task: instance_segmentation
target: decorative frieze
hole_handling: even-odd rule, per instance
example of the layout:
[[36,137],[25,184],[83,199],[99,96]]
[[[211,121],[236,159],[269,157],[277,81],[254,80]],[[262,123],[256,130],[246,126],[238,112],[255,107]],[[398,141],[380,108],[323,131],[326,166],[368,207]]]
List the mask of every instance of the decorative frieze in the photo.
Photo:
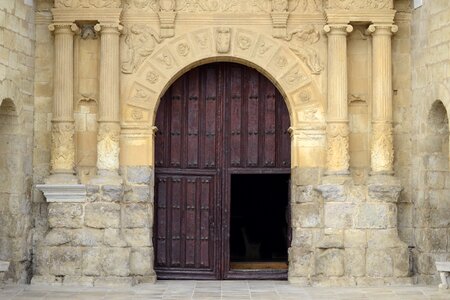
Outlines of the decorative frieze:
[[354,10],[355,9],[393,9],[393,0],[360,0],[356,1],[352,0],[327,0],[327,8],[334,9]]
[[117,8],[121,6],[121,0],[55,0],[55,7],[60,8]]

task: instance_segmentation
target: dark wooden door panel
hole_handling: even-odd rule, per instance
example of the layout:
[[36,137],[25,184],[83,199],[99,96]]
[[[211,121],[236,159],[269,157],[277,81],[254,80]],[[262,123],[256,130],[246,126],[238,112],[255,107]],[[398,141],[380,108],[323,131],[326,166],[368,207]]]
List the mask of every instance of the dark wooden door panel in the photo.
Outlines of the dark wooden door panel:
[[213,240],[215,229],[214,225],[215,215],[215,176],[205,176],[170,174],[156,174],[156,212],[157,216],[156,233],[156,270],[161,270],[173,268],[186,270],[193,269],[199,271],[203,270],[207,273],[215,272],[215,252]]
[[217,63],[206,65],[193,69],[175,81],[162,98],[156,119],[155,156],[156,167],[154,244],[155,248],[155,268],[159,278],[225,278],[229,272],[228,254],[229,216],[230,202],[229,195],[230,183],[228,179],[231,171],[264,173],[289,171],[290,161],[289,115],[282,96],[271,82],[255,70],[241,65],[229,63]]

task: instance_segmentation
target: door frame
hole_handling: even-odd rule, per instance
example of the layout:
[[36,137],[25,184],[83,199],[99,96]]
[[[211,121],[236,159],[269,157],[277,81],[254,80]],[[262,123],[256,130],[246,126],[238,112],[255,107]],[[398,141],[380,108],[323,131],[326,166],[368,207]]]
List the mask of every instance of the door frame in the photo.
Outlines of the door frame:
[[[231,211],[231,176],[235,174],[264,174],[271,175],[276,174],[291,175],[291,171],[283,168],[263,169],[261,168],[255,169],[229,168],[223,176],[224,180],[223,189],[227,189],[223,192],[224,197],[223,202],[224,206],[221,216],[223,226],[222,227],[222,242],[220,246],[222,250],[221,267],[222,279],[248,279],[261,280],[259,279],[268,280],[286,280],[288,277],[288,270],[274,270],[266,269],[244,270],[236,270],[230,269],[230,240],[231,218],[230,209]],[[290,231],[291,225],[290,214],[289,212],[288,227],[288,231]],[[288,209],[290,209],[289,192],[288,190]],[[290,245],[291,241],[289,241],[288,248]]]

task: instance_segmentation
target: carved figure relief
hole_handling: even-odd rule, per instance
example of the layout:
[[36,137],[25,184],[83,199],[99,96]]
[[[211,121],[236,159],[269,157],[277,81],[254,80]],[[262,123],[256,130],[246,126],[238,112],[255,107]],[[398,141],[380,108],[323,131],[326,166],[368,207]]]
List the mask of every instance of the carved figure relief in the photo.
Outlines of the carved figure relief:
[[[287,75],[286,74],[285,81],[290,85],[297,85],[306,80],[307,80],[307,76],[299,69],[297,69],[295,70]],[[303,90],[302,93],[304,92]]]
[[320,61],[320,58],[317,52],[312,45],[316,44],[320,39],[320,34],[313,25],[307,25],[288,34],[288,36],[284,39],[289,42],[289,48],[306,64],[313,74],[320,74],[323,69],[323,67]]
[[200,34],[196,34],[195,37],[196,42],[197,42],[200,49],[207,49],[208,47],[209,42],[209,38],[207,33],[198,33]]
[[63,7],[70,8],[116,8],[120,7],[121,3],[121,0],[55,0],[55,7],[59,8]]
[[261,41],[258,46],[258,50],[257,51],[259,55],[264,55],[267,51],[271,49],[272,45],[265,42],[266,41]]
[[216,31],[216,51],[219,53],[226,53],[230,51],[231,31],[231,29],[227,27],[223,27],[225,28],[217,28]]
[[119,164],[119,145],[120,129],[120,125],[117,124],[101,123],[99,129],[98,135],[97,152],[97,165],[99,169],[113,170],[118,168]]
[[373,132],[372,144],[371,151],[371,163],[373,172],[388,171],[394,170],[393,169],[394,154],[393,143],[392,126],[388,123],[374,123],[372,128]]
[[54,123],[52,126],[52,138],[51,151],[52,155],[51,160],[52,170],[72,170],[74,167],[75,158],[74,137],[74,132],[75,128],[73,123],[62,123]]
[[[276,12],[291,12],[295,10],[298,6],[300,2],[300,0],[252,0],[252,4],[255,8],[261,12],[269,13],[273,11]],[[307,2],[311,0],[301,0]]]
[[128,33],[125,38],[125,43],[127,46],[128,50],[121,68],[123,73],[127,73],[127,74],[135,72],[136,70],[142,63],[154,50],[157,44],[161,43],[162,40],[157,33],[152,30],[149,26],[145,25],[133,25],[130,29]]
[[368,0],[364,1],[356,0],[328,0],[328,3],[327,8],[342,9],[386,9],[393,8],[393,4],[392,0]]
[[157,56],[157,60],[168,69],[172,68],[173,66],[173,60],[169,53],[163,52]]
[[334,124],[332,123],[327,125],[327,166],[329,171],[347,171],[349,168],[349,130],[347,124],[343,123],[336,123]]
[[131,101],[136,102],[146,102],[149,97],[149,94],[145,92],[145,90],[141,88],[137,88],[134,95],[131,99]]

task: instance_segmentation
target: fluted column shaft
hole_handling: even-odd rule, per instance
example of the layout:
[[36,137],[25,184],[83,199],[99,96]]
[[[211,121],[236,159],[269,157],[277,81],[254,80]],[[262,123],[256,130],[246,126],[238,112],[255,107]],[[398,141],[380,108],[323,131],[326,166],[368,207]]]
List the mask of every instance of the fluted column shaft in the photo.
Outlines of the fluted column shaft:
[[97,167],[99,174],[110,174],[114,175],[118,174],[119,164],[119,149],[120,127],[119,119],[120,115],[119,90],[119,77],[120,73],[119,58],[119,39],[120,31],[122,26],[118,24],[96,24],[95,29],[101,32],[101,39],[99,97],[99,126],[97,146]]
[[392,53],[391,44],[392,34],[398,30],[396,25],[389,24],[369,25],[368,32],[372,34],[373,54],[372,63],[373,75],[372,73],[373,85],[372,126],[371,149],[371,168],[373,173],[378,173],[393,174],[393,169],[394,151],[393,146],[392,123]]
[[328,24],[323,28],[328,35],[328,99],[327,124],[327,173],[332,174],[348,174],[349,170],[349,135],[348,116],[347,93],[347,34],[353,30],[352,26],[347,24]]
[[51,168],[52,174],[58,174],[73,175],[75,163],[74,125],[73,112],[73,38],[74,32],[78,29],[76,25],[72,23],[65,23],[63,24],[53,24],[49,25],[49,30],[54,31],[54,53],[55,57],[54,68],[54,81],[52,131],[51,164]]

